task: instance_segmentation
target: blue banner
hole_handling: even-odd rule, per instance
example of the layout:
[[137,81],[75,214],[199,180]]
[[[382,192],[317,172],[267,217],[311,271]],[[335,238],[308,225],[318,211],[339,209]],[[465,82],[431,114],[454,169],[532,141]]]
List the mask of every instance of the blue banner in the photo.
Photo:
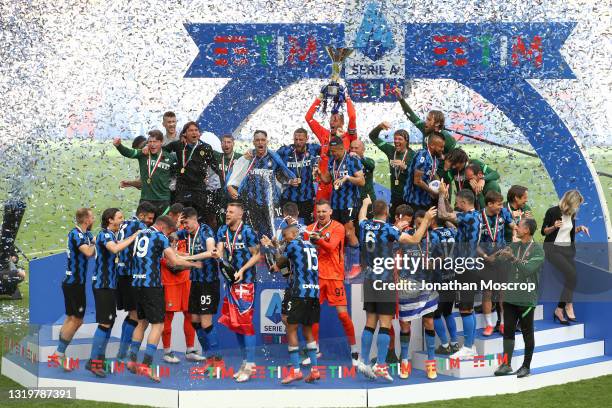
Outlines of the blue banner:
[[546,79],[574,79],[574,74],[559,52],[576,23],[434,23],[432,24],[407,24],[405,30],[405,70],[407,78],[426,78],[477,79],[486,78],[490,80],[514,77]]

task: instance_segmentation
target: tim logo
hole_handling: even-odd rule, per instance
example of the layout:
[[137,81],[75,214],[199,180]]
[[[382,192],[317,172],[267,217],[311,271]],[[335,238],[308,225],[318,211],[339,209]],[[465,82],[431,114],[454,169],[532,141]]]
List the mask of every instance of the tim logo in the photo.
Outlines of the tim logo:
[[282,306],[283,290],[279,289],[264,289],[261,293],[260,299],[261,303],[260,308],[261,334],[274,334],[278,335],[285,334],[285,327],[282,321]]

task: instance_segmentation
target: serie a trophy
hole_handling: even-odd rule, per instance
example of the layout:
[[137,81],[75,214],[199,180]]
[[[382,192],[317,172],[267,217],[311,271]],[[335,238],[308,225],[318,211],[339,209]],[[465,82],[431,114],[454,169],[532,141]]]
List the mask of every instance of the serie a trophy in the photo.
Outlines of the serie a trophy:
[[353,49],[349,48],[335,48],[327,45],[325,48],[332,61],[332,68],[331,81],[321,89],[323,104],[323,112],[326,113],[329,99],[332,103],[331,113],[334,114],[339,112],[345,101],[345,88],[339,84],[340,73],[344,62],[348,56],[352,55]]

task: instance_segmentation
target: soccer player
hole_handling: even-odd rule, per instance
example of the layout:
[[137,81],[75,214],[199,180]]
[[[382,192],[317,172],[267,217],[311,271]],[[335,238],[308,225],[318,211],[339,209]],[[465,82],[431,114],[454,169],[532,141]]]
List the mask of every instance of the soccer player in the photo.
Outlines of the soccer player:
[[[316,207],[317,215],[317,221],[307,227],[305,237],[317,247],[319,266],[320,305],[327,301],[329,305],[335,307],[344,330],[351,350],[352,364],[357,367],[359,355],[357,349],[353,323],[348,313],[346,296],[344,284],[344,252],[345,230],[342,224],[332,219],[332,209],[329,202],[323,200],[318,202]],[[314,324],[313,331],[315,339],[319,344],[319,324]],[[307,366],[311,362],[308,357],[301,363]]]
[[[507,193],[507,200],[503,205],[511,214],[516,225],[518,226],[520,221],[524,218],[533,218],[532,210],[528,203],[528,188],[520,185],[512,185]],[[513,229],[505,229],[505,241],[508,243],[518,241],[518,237],[512,234],[517,230]]]
[[235,275],[236,281],[227,289],[219,322],[235,332],[242,353],[243,361],[240,368],[234,377],[238,383],[248,381],[254,372],[256,340],[253,319],[255,296],[255,276],[256,270],[255,266],[260,259],[257,237],[251,226],[243,222],[244,209],[241,203],[230,202],[226,211],[226,224],[219,228],[217,232],[217,252],[231,264],[237,271]]
[[486,196],[489,191],[498,192],[496,193],[501,194],[501,190],[497,181],[498,180],[492,179],[486,180],[483,170],[479,164],[475,163],[470,163],[465,170],[465,178],[468,183],[466,187],[472,190],[476,197],[476,206],[478,210],[485,208],[486,204]]
[[[127,355],[133,332],[138,323],[136,308],[136,302],[132,288],[132,276],[133,272],[132,267],[133,244],[122,250],[118,255],[119,261],[117,264],[117,309],[126,311],[128,314],[123,322],[120,340],[120,345],[117,357],[119,359],[124,359]],[[150,203],[145,201],[140,203],[136,211],[136,216],[124,221],[120,227],[117,239],[121,241],[139,231],[147,228],[153,224],[155,209]]]
[[[484,258],[485,269],[484,272],[484,278],[499,282],[505,281],[505,264],[502,259],[497,258],[497,253],[506,246],[505,235],[505,229],[515,229],[516,226],[509,210],[503,206],[503,196],[499,193],[495,191],[488,191],[485,197],[485,203],[486,207],[480,211],[480,219],[479,244],[477,250],[478,254]],[[496,326],[493,325],[492,316],[492,300],[493,292],[484,290],[482,303],[486,326],[483,332],[483,336],[489,336],[494,332],[496,327],[499,332],[503,334],[504,325],[502,300],[500,298],[497,307],[498,320]]]
[[[134,245],[133,271],[133,285],[137,301],[137,309],[138,325],[134,331],[130,348],[130,360],[127,368],[134,373],[141,370],[153,381],[159,382],[161,378],[150,368],[163,330],[165,310],[164,291],[161,280],[161,260],[164,256],[171,267],[196,268],[202,267],[200,262],[185,261],[176,255],[167,237],[176,230],[176,223],[168,216],[160,216],[150,228],[138,232]],[[150,325],[150,329],[141,369],[137,363],[137,354],[144,336],[145,329]]]
[[321,145],[308,143],[308,135],[306,129],[299,128],[294,131],[293,138],[294,142],[293,145],[283,146],[276,151],[286,165],[294,172],[297,178],[289,182],[289,185],[283,190],[281,198],[281,205],[289,202],[293,202],[297,204],[299,212],[302,216],[306,224],[311,224],[313,220],[315,189],[314,191],[313,168],[316,164],[316,158],[320,155]]
[[412,110],[403,97],[400,89],[396,88],[394,92],[399,101],[403,111],[406,116],[421,132],[423,136],[422,147],[426,148],[429,136],[433,133],[440,132],[444,139],[444,155],[456,147],[456,141],[452,136],[445,128],[445,117],[443,112],[437,110],[433,110],[428,113],[425,121],[418,117],[414,111]]
[[[477,159],[470,159],[465,151],[460,148],[456,148],[444,155],[444,161],[443,178],[449,186],[449,198],[452,193],[452,187],[454,184],[456,193],[463,189],[465,184],[474,191],[476,195],[483,190],[486,182],[499,180],[499,174],[483,162]],[[483,172],[483,177],[473,181],[468,180],[465,174],[467,167],[472,164],[477,164]]]
[[527,291],[507,290],[504,294],[504,312],[507,325],[504,335],[503,346],[507,362],[499,366],[495,372],[495,376],[512,374],[511,362],[515,344],[515,334],[516,322],[519,322],[525,345],[523,364],[516,373],[518,379],[530,375],[530,365],[535,346],[534,329],[534,315],[538,300],[538,293],[539,277],[544,261],[544,253],[542,247],[533,241],[533,235],[537,229],[537,223],[531,218],[523,218],[517,226],[517,236],[519,241],[512,243],[498,255],[511,264],[511,271],[508,278],[508,283],[535,285],[535,290]]
[[[339,136],[343,141],[345,149],[349,150],[351,141],[357,139],[356,124],[356,113],[354,105],[348,94],[346,96],[346,105],[348,117],[348,129],[345,133],[343,129],[345,124],[344,116],[341,112],[330,115],[329,129],[324,128],[319,122],[314,119],[314,115],[320,104],[324,95],[319,95],[305,115],[305,119],[311,129],[321,144],[321,148],[318,174],[322,174],[327,170],[329,159],[329,147],[330,139],[334,136]],[[323,200],[330,200],[332,193],[332,186],[324,183],[318,183],[316,197],[316,201]]]
[[[437,371],[435,357],[435,335],[433,317],[438,305],[438,293],[434,291],[418,290],[402,291],[399,295],[400,344],[401,348],[400,378],[407,379],[411,371],[411,364],[409,358],[409,346],[411,327],[411,322],[421,317],[424,329],[426,349],[428,358],[425,362],[425,369],[428,379],[432,380],[437,378]],[[433,208],[426,212],[422,210],[415,212],[414,219],[414,229],[404,234],[415,234],[422,226],[426,229],[421,240],[415,244],[401,245],[400,249],[403,253],[403,257],[407,257],[413,260],[420,259],[424,262],[431,256],[429,230],[430,223],[437,211]],[[431,282],[431,270],[428,264],[417,264],[406,269],[400,267],[399,274],[401,280],[411,281],[420,285],[421,281]],[[404,243],[400,239],[400,244]]]
[[306,341],[307,354],[311,362],[311,371],[304,381],[311,383],[321,378],[317,366],[317,344],[313,333],[312,326],[318,323],[320,315],[318,269],[319,265],[316,248],[308,241],[300,239],[300,231],[296,224],[285,227],[282,232],[286,245],[281,257],[277,258],[277,264],[280,269],[288,264],[291,272],[289,287],[285,290],[289,292],[290,299],[287,305],[287,331],[288,349],[292,368],[288,375],[282,379],[282,384],[288,384],[303,378],[300,368],[298,334],[298,326],[302,325],[302,333]]
[[[182,312],[184,317],[183,328],[186,346],[185,356],[185,360],[197,362],[205,360],[194,347],[194,344],[196,332],[192,326],[191,315],[188,311],[189,292],[191,288],[190,273],[190,269],[174,268],[169,268],[166,258],[162,258],[161,262],[162,284],[164,288],[165,306],[165,312],[164,327],[162,333],[162,342],[164,349],[164,361],[173,364],[179,363],[180,359],[176,356],[171,347],[172,329],[172,323],[175,312]],[[168,238],[173,249],[180,255],[187,255],[187,241],[178,239],[176,233],[172,233]],[[175,221],[170,212],[169,215]]]
[[[102,364],[105,359],[106,347],[108,343],[116,315],[117,264],[120,262],[117,254],[132,244],[136,238],[137,232],[122,241],[118,240],[117,235],[124,218],[120,210],[116,208],[108,208],[102,214],[101,229],[96,239],[96,256],[95,271],[92,277],[92,285],[95,302],[97,328],[94,334],[90,360],[86,363],[86,368],[99,377],[106,377]],[[94,364],[93,360],[100,361]]]
[[66,350],[76,332],[82,324],[86,308],[85,283],[87,271],[88,258],[95,256],[95,241],[91,231],[94,220],[93,212],[88,208],[78,208],[75,217],[76,225],[68,234],[66,275],[63,280],[62,287],[64,297],[66,317],[59,334],[59,343],[55,353],[62,362],[61,366],[67,371],[71,371],[69,367],[64,361]]
[[365,184],[359,188],[360,194],[360,199],[362,200],[368,195],[372,201],[376,199],[376,194],[374,188],[373,178],[375,167],[375,162],[372,158],[365,157],[365,146],[363,142],[359,140],[351,141],[350,151],[350,155],[357,158],[361,162],[363,169],[365,181]]
[[207,204],[211,202],[206,186],[206,181],[209,176],[210,169],[217,171],[218,167],[212,148],[210,145],[200,140],[200,130],[197,122],[189,122],[184,125],[185,135],[185,142],[177,140],[163,147],[165,151],[176,156],[178,164],[177,168],[176,195],[176,201],[181,203],[187,207],[192,207],[196,209],[201,219],[209,224],[215,216],[214,212]]
[[[296,183],[296,176],[285,164],[276,153],[268,149],[268,134],[263,130],[256,130],[253,137],[254,151],[244,155],[252,158],[243,180],[239,186],[228,185],[227,188],[232,200],[238,200],[241,195],[246,205],[247,218],[260,235],[271,236],[272,223],[271,214],[274,209],[269,207],[277,203],[280,195],[276,185],[276,180],[282,174],[292,183]],[[272,202],[269,201],[272,196]]]
[[444,137],[438,132],[430,134],[427,144],[427,148],[418,151],[410,163],[408,168],[406,185],[404,191],[404,199],[415,211],[420,210],[426,210],[431,207],[434,200],[437,196],[437,192],[430,188],[429,183],[437,178],[438,163],[444,150]]
[[380,137],[380,132],[391,128],[390,122],[382,122],[371,131],[369,136],[372,141],[387,157],[389,161],[390,173],[391,206],[390,211],[390,220],[395,220],[395,209],[400,205],[404,203],[404,189],[406,184],[407,168],[416,153],[409,147],[409,135],[407,131],[403,129],[395,130],[393,137],[393,144],[383,141]]
[[[438,204],[439,218],[451,222],[457,226],[455,257],[475,258],[477,245],[479,240],[480,224],[480,217],[478,211],[474,207],[475,197],[473,192],[468,189],[460,190],[456,195],[456,207],[460,211],[454,212],[446,198],[448,187],[442,182],[440,186]],[[476,321],[474,314],[474,303],[475,291],[459,291],[459,309],[463,325],[464,339],[464,344],[458,351],[452,354],[450,358],[459,358],[463,359],[472,357],[476,355],[474,344]],[[479,282],[478,266],[471,270],[467,270],[462,274],[457,274],[457,280],[463,284]]]
[[[457,338],[457,329],[452,312],[455,303],[456,291],[439,291],[439,300],[438,307],[434,313],[434,325],[435,331],[440,340],[440,344],[434,353],[438,354],[449,355],[459,351],[460,347]],[[430,241],[431,252],[432,258],[440,258],[443,266],[446,259],[453,257],[457,230],[450,222],[448,225],[438,217],[431,220]],[[435,271],[434,279],[439,282],[449,282],[454,276],[453,270],[447,271],[443,267]],[[450,339],[450,343],[447,334],[447,328]]]
[[123,146],[120,138],[114,138],[113,143],[121,155],[128,158],[137,159],[139,163],[141,186],[141,194],[140,201],[147,201],[154,205],[156,209],[155,215],[158,216],[165,213],[170,203],[170,179],[173,173],[176,162],[176,158],[175,154],[162,152],[163,134],[158,130],[153,130],[148,133],[147,149],[147,155],[141,150],[133,149]]
[[218,225],[221,225],[225,223],[225,218],[224,216],[226,207],[229,200],[229,196],[227,190],[227,179],[233,168],[235,161],[243,155],[234,150],[235,141],[231,134],[225,134],[221,139],[221,145],[222,153],[213,150],[220,172],[221,189],[217,190],[213,202],[214,207],[217,209],[218,219]]
[[[382,288],[377,289],[377,285],[395,282],[394,270],[383,268],[381,272],[375,267],[377,259],[394,258],[393,243],[398,242],[405,244],[412,243],[419,243],[427,229],[427,223],[423,223],[414,235],[402,234],[399,228],[387,223],[389,212],[387,204],[381,200],[376,200],[372,205],[374,215],[372,220],[367,220],[367,207],[371,202],[371,198],[367,196],[359,213],[360,231],[360,240],[361,246],[364,250],[366,270],[364,284],[364,309],[366,313],[366,324],[362,333],[361,344],[361,359],[358,366],[359,371],[369,378],[383,378],[390,382],[394,379],[389,375],[386,359],[390,342],[390,332],[392,320],[396,310],[396,297],[395,292]],[[380,324],[377,340],[377,361],[374,367],[370,367],[368,361],[374,334],[377,323]],[[431,209],[431,214],[435,214],[435,209]]]
[[191,287],[189,297],[189,312],[192,318],[192,324],[204,353],[209,352],[207,364],[216,367],[221,366],[223,362],[218,352],[219,344],[216,328],[213,322],[213,317],[217,312],[220,296],[220,285],[217,258],[218,258],[214,231],[208,225],[199,223],[197,211],[193,208],[188,207],[183,210],[183,224],[184,228],[177,233],[179,239],[187,239],[189,256],[185,260],[203,260],[203,267],[191,270]]
[[163,114],[162,121],[162,125],[166,131],[164,135],[163,144],[164,146],[179,139],[179,136],[176,129],[177,125],[177,120],[176,115],[173,111],[168,111]]
[[331,160],[329,164],[326,172],[321,174],[321,180],[325,183],[333,183],[333,189],[331,200],[331,207],[333,211],[332,219],[343,224],[345,230],[346,242],[348,247],[347,256],[347,264],[350,266],[351,270],[359,268],[359,245],[355,229],[354,221],[357,216],[357,211],[361,206],[360,192],[359,188],[365,186],[365,178],[361,161],[347,153],[344,147],[342,140],[338,137],[333,137],[330,143]]

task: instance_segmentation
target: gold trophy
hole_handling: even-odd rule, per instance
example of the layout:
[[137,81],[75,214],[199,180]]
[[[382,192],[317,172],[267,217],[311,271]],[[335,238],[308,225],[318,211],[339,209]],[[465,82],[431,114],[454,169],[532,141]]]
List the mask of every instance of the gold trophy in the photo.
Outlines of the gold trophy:
[[353,53],[353,49],[349,48],[335,48],[331,46],[326,46],[325,48],[332,61],[332,73],[330,79],[331,79],[330,83],[326,85],[322,88],[321,93],[323,96],[323,112],[325,112],[327,108],[327,103],[328,99],[332,99],[333,103],[331,112],[333,114],[338,113],[345,101],[345,89],[339,83],[340,74],[344,61]]

